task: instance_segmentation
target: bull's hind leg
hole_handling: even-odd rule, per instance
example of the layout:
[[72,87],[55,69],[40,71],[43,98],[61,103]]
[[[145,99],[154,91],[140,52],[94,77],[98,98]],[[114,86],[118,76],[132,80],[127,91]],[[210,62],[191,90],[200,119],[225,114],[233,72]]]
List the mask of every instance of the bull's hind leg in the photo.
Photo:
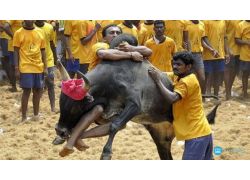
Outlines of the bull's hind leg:
[[103,149],[103,151],[101,157],[102,160],[110,160],[112,156],[112,146],[113,140],[117,132],[125,126],[127,122],[131,119],[136,115],[138,114],[140,107],[139,109],[138,105],[131,101],[127,103],[124,109],[118,118],[113,121],[110,126],[109,135],[108,141],[107,142]]
[[155,143],[157,147],[158,153],[160,157],[161,160],[172,160],[171,148],[171,144],[174,137],[174,133],[173,129],[172,124],[171,124],[167,122],[163,122],[163,123],[156,124],[144,125],[145,127],[149,132]]

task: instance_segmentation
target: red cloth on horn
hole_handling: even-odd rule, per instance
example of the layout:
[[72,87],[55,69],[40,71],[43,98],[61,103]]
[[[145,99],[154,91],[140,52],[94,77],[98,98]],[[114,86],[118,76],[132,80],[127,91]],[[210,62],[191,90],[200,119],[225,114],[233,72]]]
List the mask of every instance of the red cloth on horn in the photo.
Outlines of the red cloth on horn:
[[62,84],[61,89],[64,94],[75,100],[82,100],[86,95],[88,91],[83,87],[85,87],[85,83],[83,79],[69,79],[71,80],[62,81]]

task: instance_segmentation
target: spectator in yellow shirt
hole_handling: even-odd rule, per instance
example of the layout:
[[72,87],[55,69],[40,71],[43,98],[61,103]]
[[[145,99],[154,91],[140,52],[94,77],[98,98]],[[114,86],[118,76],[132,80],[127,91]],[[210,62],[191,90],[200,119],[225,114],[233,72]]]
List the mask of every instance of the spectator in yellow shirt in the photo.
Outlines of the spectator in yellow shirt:
[[167,89],[161,81],[160,74],[157,70],[153,68],[149,69],[149,73],[155,82],[164,98],[170,103],[173,104],[173,113],[174,119],[173,124],[174,130],[177,140],[185,140],[185,147],[182,159],[185,160],[211,160],[212,158],[213,143],[210,125],[209,125],[203,110],[201,91],[198,81],[196,77],[192,72],[193,58],[191,53],[185,51],[176,53],[173,58],[173,70],[174,74],[169,74],[169,75],[173,82],[174,86],[174,90],[173,92]]
[[39,107],[41,95],[44,84],[44,72],[47,76],[47,66],[45,48],[45,41],[42,35],[42,30],[38,28],[33,25],[34,20],[25,20],[22,28],[16,31],[13,38],[14,54],[15,61],[18,62],[18,67],[16,64],[16,73],[20,72],[20,86],[23,90],[22,98],[21,103],[22,117],[22,121],[28,120],[26,115],[27,111],[28,101],[32,89],[33,95],[33,107],[34,115],[33,119],[38,121],[39,117]]
[[248,92],[247,94],[248,84],[248,80],[250,72],[250,20],[246,20],[239,23],[236,30],[235,39],[236,43],[240,46],[240,70],[243,72],[242,77],[243,92],[243,96],[244,98],[248,98]]
[[96,65],[100,63],[102,59],[116,60],[127,59],[131,59],[137,61],[142,61],[144,57],[147,57],[151,55],[152,51],[144,46],[132,46],[128,44],[125,43],[120,45],[117,49],[109,49],[109,45],[112,40],[117,36],[122,33],[122,29],[118,26],[114,24],[111,24],[103,28],[102,34],[104,42],[99,42],[92,46],[92,50],[90,53],[90,61],[89,70],[92,70]]
[[240,47],[235,41],[235,35],[236,29],[241,20],[226,20],[226,32],[228,40],[228,45],[230,58],[230,62],[229,63],[225,65],[225,70],[224,74],[225,82],[228,82],[228,86],[226,86],[226,98],[227,100],[231,98],[231,96],[232,86],[236,75],[239,71],[239,61],[240,51]]
[[157,20],[154,22],[154,26],[155,36],[147,41],[146,40],[145,46],[151,49],[152,50],[152,54],[149,58],[150,62],[156,67],[162,71],[166,72],[170,72],[172,71],[172,67],[171,60],[172,62],[172,57],[177,50],[174,40],[164,35],[165,27],[165,22],[161,20]]

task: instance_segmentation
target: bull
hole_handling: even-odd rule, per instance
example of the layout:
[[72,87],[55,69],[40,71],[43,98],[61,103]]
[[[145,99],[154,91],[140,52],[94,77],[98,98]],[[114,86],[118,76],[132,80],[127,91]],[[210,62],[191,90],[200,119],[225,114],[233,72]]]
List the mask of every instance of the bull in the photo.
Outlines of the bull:
[[[92,103],[88,103],[86,98],[78,101],[74,100],[62,93],[60,97],[60,117],[56,129],[57,134],[63,137],[69,136],[72,129],[83,115],[93,107],[98,104],[102,104],[105,109],[102,118],[103,119],[111,122],[109,126],[108,140],[102,151],[101,159],[111,159],[112,155],[112,143],[117,132],[124,127],[129,120],[142,124],[147,129],[156,145],[160,159],[168,160],[172,160],[171,149],[171,145],[174,135],[172,128],[169,128],[173,120],[172,113],[172,106],[163,99],[153,80],[151,78],[148,73],[148,68],[153,65],[149,61],[145,60],[142,62],[136,62],[129,60],[112,61],[106,60],[97,65],[95,69],[82,76],[90,88],[89,93],[94,97],[95,101]],[[115,48],[122,42],[126,41],[131,45],[137,45],[137,41],[132,36],[124,35],[120,35],[113,39],[110,45],[110,48]],[[173,90],[173,86],[166,74],[162,73],[161,76],[162,81],[168,89]],[[215,115],[219,104],[217,104],[209,114],[207,117],[209,121],[214,121]],[[65,71],[60,63],[58,63],[58,68],[63,76],[69,78]]]

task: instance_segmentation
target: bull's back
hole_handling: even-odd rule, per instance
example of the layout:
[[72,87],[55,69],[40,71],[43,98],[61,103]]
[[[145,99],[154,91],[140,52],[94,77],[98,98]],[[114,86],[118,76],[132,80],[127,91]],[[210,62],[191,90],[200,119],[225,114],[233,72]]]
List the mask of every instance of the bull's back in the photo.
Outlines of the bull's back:
[[[139,115],[132,120],[137,121],[137,118],[139,118],[140,124],[143,119],[144,123],[152,123],[164,121],[171,119],[171,107],[163,98],[151,77],[149,76],[148,71],[149,67],[152,66],[148,61],[138,62],[133,61],[129,60],[122,60],[120,61],[103,61],[93,70],[87,74],[87,78],[89,79],[91,84],[91,88],[96,88],[100,96],[101,95],[110,98],[112,98],[112,100],[119,101],[120,106],[123,106],[128,98],[128,96],[140,106],[141,111]],[[168,79],[166,75],[162,74],[162,80],[165,86],[171,89],[172,87],[170,80]]]

